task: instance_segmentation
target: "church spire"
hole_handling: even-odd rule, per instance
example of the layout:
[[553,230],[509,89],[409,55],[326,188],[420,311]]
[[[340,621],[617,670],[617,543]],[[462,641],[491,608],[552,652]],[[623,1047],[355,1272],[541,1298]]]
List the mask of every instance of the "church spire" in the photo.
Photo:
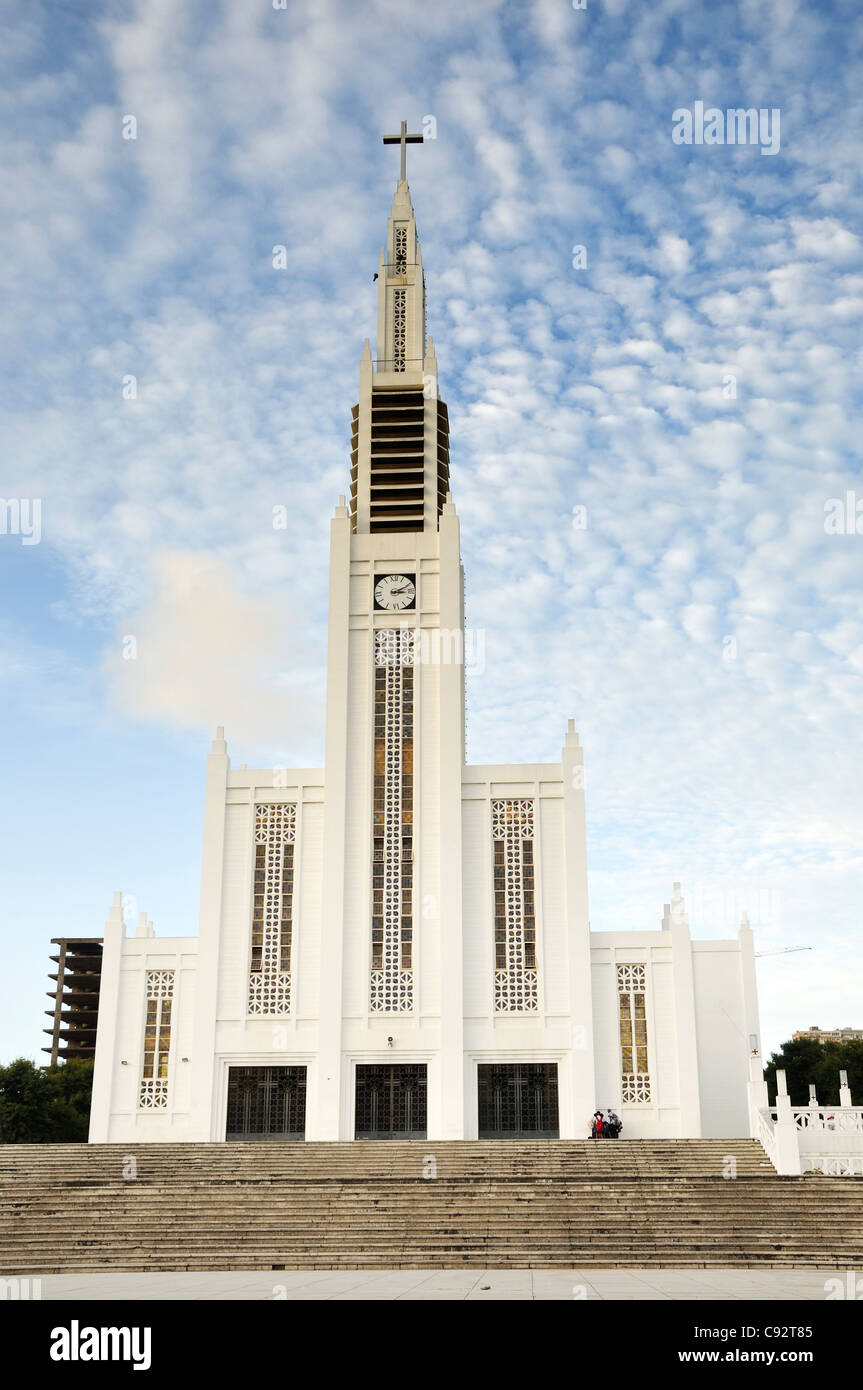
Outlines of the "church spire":
[[424,373],[426,323],[425,282],[414,211],[407,181],[399,181],[388,220],[386,244],[381,248],[377,277],[378,299],[377,371],[387,373]]
[[399,136],[384,136],[384,142],[401,144],[401,168],[376,275],[378,289],[376,354],[373,358],[368,340],[361,356],[359,401],[353,412],[352,437],[351,515],[355,532],[435,530],[449,489],[448,413],[438,394],[437,364],[433,344],[426,336],[426,288],[415,216],[405,172],[406,144],[422,142],[422,135],[408,135],[405,121]]

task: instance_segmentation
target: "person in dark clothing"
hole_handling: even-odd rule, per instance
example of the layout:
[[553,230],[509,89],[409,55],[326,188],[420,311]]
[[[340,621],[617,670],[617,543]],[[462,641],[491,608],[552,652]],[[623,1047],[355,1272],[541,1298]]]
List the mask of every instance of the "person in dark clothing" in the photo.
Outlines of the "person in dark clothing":
[[605,1132],[609,1138],[617,1139],[623,1126],[619,1117],[613,1110],[609,1110],[606,1120]]

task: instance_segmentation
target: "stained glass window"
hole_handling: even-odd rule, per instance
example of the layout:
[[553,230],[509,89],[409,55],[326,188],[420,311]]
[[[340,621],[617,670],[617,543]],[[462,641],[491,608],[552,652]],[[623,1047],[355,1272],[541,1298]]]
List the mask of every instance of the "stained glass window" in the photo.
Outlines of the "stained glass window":
[[139,1095],[139,1109],[160,1109],[167,1107],[169,1058],[171,1039],[172,1006],[175,972],[171,970],[147,971],[143,1064]]
[[530,800],[507,799],[492,801],[495,980],[495,1012],[535,1012],[538,1008],[538,985],[534,875],[534,803]]
[[280,1015],[289,1013],[291,1002],[291,966],[294,882],[294,847],[296,832],[296,805],[292,803],[269,803],[255,806],[255,847],[248,1013],[263,1015]]
[[617,974],[622,1091],[621,1098],[623,1103],[645,1103],[651,1101],[651,1092],[648,1057],[646,998],[646,967],[642,965],[618,965]]
[[408,1012],[413,1008],[413,782],[414,632],[409,629],[382,629],[375,634],[372,884],[370,1011],[375,1013]]

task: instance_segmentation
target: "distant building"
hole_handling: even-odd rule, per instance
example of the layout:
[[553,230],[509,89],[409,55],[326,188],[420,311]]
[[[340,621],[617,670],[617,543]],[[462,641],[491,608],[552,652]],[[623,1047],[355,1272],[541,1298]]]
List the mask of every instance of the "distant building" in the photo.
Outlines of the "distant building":
[[810,1039],[823,1043],[842,1043],[863,1040],[863,1029],[857,1029],[846,1027],[822,1031],[817,1025],[813,1025],[807,1030],[795,1031],[792,1036],[792,1040]]
[[73,1058],[90,1061],[94,1060],[102,965],[102,938],[54,938],[51,943],[59,945],[59,953],[50,957],[58,966],[57,973],[49,975],[56,983],[56,988],[47,992],[54,1006],[45,1012],[52,1020],[52,1026],[43,1030],[52,1037],[51,1045],[41,1049],[50,1054],[50,1066]]

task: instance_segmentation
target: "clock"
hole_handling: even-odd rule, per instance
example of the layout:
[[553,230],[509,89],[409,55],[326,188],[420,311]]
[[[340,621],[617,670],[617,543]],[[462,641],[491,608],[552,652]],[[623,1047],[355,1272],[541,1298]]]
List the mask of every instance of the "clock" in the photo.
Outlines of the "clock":
[[415,607],[416,592],[415,575],[397,574],[389,574],[376,578],[374,593],[375,609],[389,611],[399,611]]

